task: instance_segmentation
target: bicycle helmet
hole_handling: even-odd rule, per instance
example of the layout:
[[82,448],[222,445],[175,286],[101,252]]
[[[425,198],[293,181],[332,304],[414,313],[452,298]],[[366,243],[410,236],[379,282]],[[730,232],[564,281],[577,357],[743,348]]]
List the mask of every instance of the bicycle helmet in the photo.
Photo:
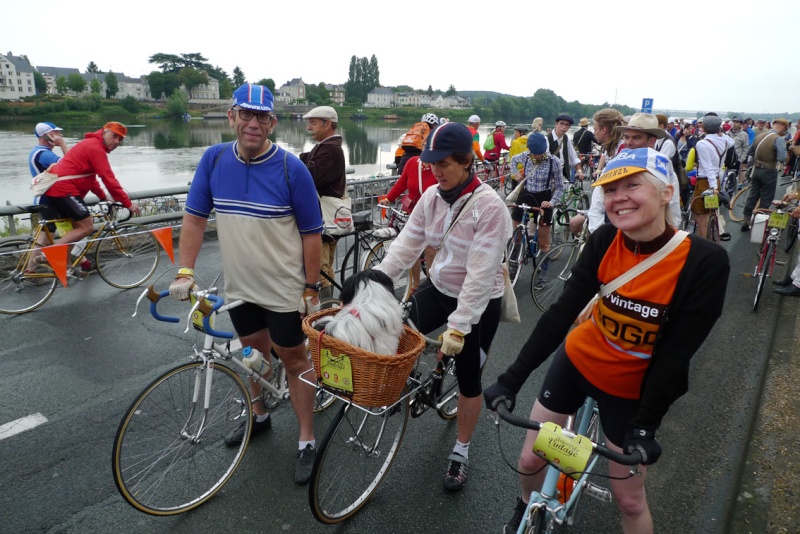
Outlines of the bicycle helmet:
[[427,113],[422,116],[421,121],[422,122],[428,123],[430,126],[434,127],[438,125],[439,124],[439,120],[437,116],[435,114],[431,113]]
[[495,126],[498,127],[503,127],[508,125],[503,121],[497,121],[496,123],[495,121]]
[[468,119],[468,123],[480,123],[481,121],[480,117],[478,115],[472,114]]

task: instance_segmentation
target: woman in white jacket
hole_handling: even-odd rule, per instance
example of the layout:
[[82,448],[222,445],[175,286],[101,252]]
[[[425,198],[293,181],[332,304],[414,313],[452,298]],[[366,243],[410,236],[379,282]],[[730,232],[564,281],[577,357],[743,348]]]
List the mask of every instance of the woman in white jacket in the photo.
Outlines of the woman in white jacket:
[[390,247],[385,260],[377,267],[395,280],[414,263],[427,245],[438,250],[429,271],[429,277],[412,296],[411,319],[423,333],[428,333],[446,324],[447,328],[442,337],[442,353],[455,357],[459,392],[457,421],[458,427],[456,444],[448,460],[448,468],[443,482],[446,491],[460,491],[466,482],[469,445],[481,410],[481,367],[497,329],[500,315],[500,304],[504,289],[503,261],[505,245],[511,232],[511,220],[504,202],[490,187],[480,182],[473,174],[472,136],[466,127],[457,123],[445,123],[428,135],[421,158],[423,162],[430,163],[439,185],[425,191],[406,225]]

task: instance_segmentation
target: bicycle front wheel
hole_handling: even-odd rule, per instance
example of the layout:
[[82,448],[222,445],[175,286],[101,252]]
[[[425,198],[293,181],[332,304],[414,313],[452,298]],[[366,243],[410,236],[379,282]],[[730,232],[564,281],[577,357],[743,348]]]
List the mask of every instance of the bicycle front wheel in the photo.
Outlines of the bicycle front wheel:
[[757,287],[753,305],[753,311],[756,311],[767,279],[771,260],[775,252],[776,243],[770,242],[761,250],[764,250],[764,254],[759,261],[759,267],[757,270]]
[[[220,490],[233,474],[246,450],[251,430],[252,413],[249,393],[245,384],[235,372],[221,364],[206,368],[201,361],[175,367],[152,382],[131,405],[120,423],[114,442],[112,468],[115,483],[123,498],[137,510],[154,515],[173,515],[193,509],[208,500]],[[245,437],[239,445],[228,448],[224,441],[224,436],[241,425],[245,425]],[[212,378],[208,411],[203,410],[204,394],[209,371]],[[200,401],[192,402],[196,393]]]
[[406,398],[379,416],[375,408],[368,413],[349,404],[343,404],[333,420],[320,447],[310,483],[309,502],[314,517],[324,524],[335,524],[350,518],[360,510],[373,494],[387,473],[402,441],[408,419],[408,399]]
[[454,420],[457,416],[459,392],[457,378],[455,374],[455,366],[452,362],[446,369],[442,380],[441,391],[437,399],[437,413],[443,420]]
[[507,247],[507,263],[509,272],[509,276],[512,286],[515,286],[519,276],[525,256],[525,252],[527,245],[523,228],[519,225],[513,232],[511,237],[508,242]]
[[7,314],[22,314],[33,310],[39,307],[50,298],[55,290],[57,281],[51,270],[43,265],[39,266],[36,273],[29,275],[24,274],[28,257],[28,250],[33,246],[30,241],[22,239],[7,242],[0,245],[0,313]]
[[159,261],[159,246],[157,240],[149,230],[143,226],[135,223],[125,223],[104,234],[103,238],[97,243],[96,262],[98,273],[108,284],[121,289],[128,289],[138,287],[148,279],[155,271]]
[[524,530],[525,534],[546,534],[553,531],[548,527],[547,516],[547,512],[541,508],[535,508],[531,510],[528,522],[528,527]]
[[800,228],[800,220],[794,218],[790,218],[790,221],[786,231],[787,238],[784,244],[784,252],[789,253],[792,249],[797,239]]
[[531,294],[535,304],[542,311],[546,311],[561,295],[564,285],[571,275],[571,270],[579,255],[582,244],[573,242],[560,245],[550,250],[538,264],[531,278]]

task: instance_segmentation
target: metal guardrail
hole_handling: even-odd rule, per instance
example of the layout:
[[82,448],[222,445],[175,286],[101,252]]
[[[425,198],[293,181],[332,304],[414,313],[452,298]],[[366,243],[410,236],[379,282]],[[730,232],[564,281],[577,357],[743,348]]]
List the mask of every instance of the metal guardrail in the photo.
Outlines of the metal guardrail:
[[[183,203],[190,186],[182,186],[136,191],[128,193],[132,201],[145,200],[146,202],[137,202],[145,215],[137,218],[136,221],[141,224],[155,224],[180,219],[183,215]],[[17,235],[15,217],[23,216],[29,220],[31,216],[24,208],[33,204],[31,203],[13,205],[6,200],[6,206],[0,206],[0,227],[6,226],[11,236]],[[89,206],[99,203],[99,198],[90,193],[85,199],[85,203]],[[162,199],[159,201],[147,202],[151,199]]]

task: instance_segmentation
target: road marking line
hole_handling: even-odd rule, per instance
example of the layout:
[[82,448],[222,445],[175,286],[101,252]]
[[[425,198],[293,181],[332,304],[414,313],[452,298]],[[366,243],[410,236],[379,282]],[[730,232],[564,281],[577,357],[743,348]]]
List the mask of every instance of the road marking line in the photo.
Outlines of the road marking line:
[[0,425],[0,441],[36,427],[48,421],[46,417],[40,413],[36,413],[5,424]]

